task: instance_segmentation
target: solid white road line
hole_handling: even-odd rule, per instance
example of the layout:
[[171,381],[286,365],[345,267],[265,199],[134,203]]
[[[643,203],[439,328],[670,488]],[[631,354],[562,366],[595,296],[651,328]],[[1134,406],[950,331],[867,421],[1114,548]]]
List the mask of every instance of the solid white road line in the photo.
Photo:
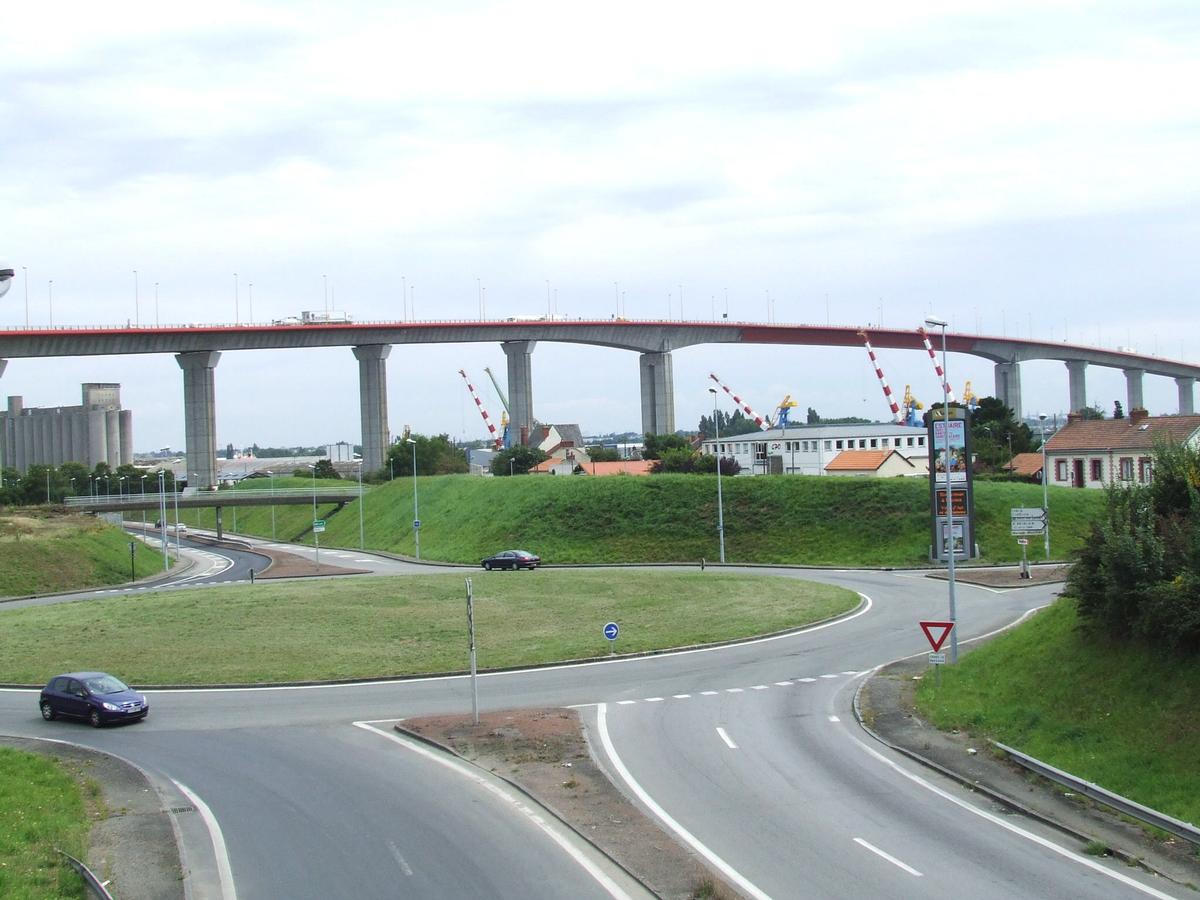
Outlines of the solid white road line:
[[835,723],[840,722],[840,718],[836,715],[828,715],[828,719],[831,723]]
[[791,681],[782,681],[778,682],[775,682],[775,685],[783,687],[786,686],[791,686],[795,683]]
[[559,829],[552,827],[546,820],[527,804],[507,794],[495,783],[485,778],[466,764],[455,758],[439,754],[423,746],[404,740],[398,735],[384,731],[365,722],[354,722],[355,726],[383,737],[408,750],[439,764],[464,777],[508,804],[523,814],[564,851],[600,885],[615,900],[632,900],[626,892],[561,833]]
[[617,773],[635,795],[660,821],[746,893],[756,900],[771,900],[771,898],[696,838],[654,801],[633,777],[617,753],[607,729],[605,703],[598,703],[597,708],[597,726],[602,745]]
[[223,834],[215,817],[208,806],[192,791],[179,781],[171,779],[179,791],[186,796],[200,814],[209,832],[213,846],[223,900],[236,900],[236,891]]
[[874,846],[861,838],[855,837],[854,842],[910,874],[919,877],[923,877],[922,873],[904,863],[896,858]]
[[400,851],[394,842],[389,841],[388,844],[389,849],[404,874],[411,877],[413,875],[413,871]]
[[730,749],[738,749],[737,744],[729,737],[724,728],[717,726],[716,731],[721,738]]
[[848,732],[847,737],[874,758],[917,785],[975,815],[1079,864],[1105,875],[1159,900],[1175,900],[1170,895],[1159,891],[1117,871],[1107,868],[1089,858],[1076,853],[985,810],[981,809],[953,795],[909,771]]

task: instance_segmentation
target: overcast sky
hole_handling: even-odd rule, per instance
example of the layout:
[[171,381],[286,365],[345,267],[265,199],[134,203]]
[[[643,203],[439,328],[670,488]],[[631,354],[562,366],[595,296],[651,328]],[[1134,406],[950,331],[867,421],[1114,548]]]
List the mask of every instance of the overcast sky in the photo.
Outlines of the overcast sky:
[[[1200,246],[1200,8],[1193,1],[1122,3],[916,1],[903,3],[409,3],[9,4],[0,38],[0,260],[18,273],[0,308],[0,328],[25,326],[55,325],[266,321],[327,304],[362,320],[497,318],[556,310],[567,317],[712,318],[727,310],[732,320],[916,326],[932,311],[960,330],[1122,347],[1199,362],[1196,247]],[[304,444],[359,439],[356,362],[349,350],[224,353],[216,372],[218,444]],[[714,346],[674,353],[676,425],[690,429],[709,408],[707,372],[714,371],[764,414],[786,394],[826,415],[888,416],[864,350]],[[183,446],[182,376],[171,355],[10,362],[0,387],[34,407],[77,404],[82,381],[120,381],[139,450]],[[395,347],[388,364],[391,427],[472,439],[486,433],[456,370],[466,366],[497,420],[501,406],[482,369],[506,372],[499,345]],[[640,429],[637,355],[624,351],[539,343],[533,358],[535,414],[544,421],[577,422],[587,434]],[[1061,412],[1068,404],[1065,366],[1045,361],[1022,366],[1026,413]],[[880,350],[892,388],[934,400],[938,386],[922,353]],[[978,358],[951,355],[950,380],[993,394],[992,365]],[[1126,392],[1120,371],[1091,368],[1087,396],[1109,410]],[[1147,377],[1146,402],[1153,412],[1176,411],[1174,381]]]

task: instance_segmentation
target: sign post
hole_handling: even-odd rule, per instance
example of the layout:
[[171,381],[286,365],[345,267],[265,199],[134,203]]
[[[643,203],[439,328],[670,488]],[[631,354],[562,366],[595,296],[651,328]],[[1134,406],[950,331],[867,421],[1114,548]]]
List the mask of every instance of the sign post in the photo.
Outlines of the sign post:
[[479,725],[477,678],[475,636],[473,618],[473,595],[471,578],[465,578],[466,592],[467,614],[469,646],[469,658],[472,698],[473,724]]
[[[937,681],[939,688],[941,684],[941,666],[946,663],[946,654],[940,651],[942,646],[954,629],[955,621],[921,621],[919,624],[927,639],[933,651],[929,655],[928,660],[930,664],[937,667]],[[941,629],[940,633],[936,638],[933,632],[937,629]]]
[[610,643],[610,655],[615,653],[615,642],[619,634],[619,627],[617,623],[613,622],[608,622],[603,629],[604,636]]
[[131,582],[136,580],[135,557],[135,551],[136,545],[134,541],[130,541],[129,544],[130,552],[131,574]]

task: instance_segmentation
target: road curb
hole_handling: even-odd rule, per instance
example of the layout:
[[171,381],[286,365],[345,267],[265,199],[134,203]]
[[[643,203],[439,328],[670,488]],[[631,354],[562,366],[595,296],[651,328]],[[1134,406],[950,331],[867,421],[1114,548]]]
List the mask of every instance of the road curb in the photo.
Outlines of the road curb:
[[412,739],[437,751],[453,757],[463,763],[501,781],[551,816],[594,850],[623,872],[633,881],[640,885],[652,896],[660,896],[638,876],[571,823],[554,808],[535,796],[521,785],[497,772],[482,768],[452,749],[436,740],[404,727],[398,722],[392,726],[395,731],[407,738]]

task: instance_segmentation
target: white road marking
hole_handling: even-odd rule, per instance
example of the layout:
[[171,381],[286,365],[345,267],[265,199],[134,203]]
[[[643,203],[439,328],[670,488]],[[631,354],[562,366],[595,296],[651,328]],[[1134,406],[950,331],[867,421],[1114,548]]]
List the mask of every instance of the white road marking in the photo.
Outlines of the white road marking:
[[840,722],[840,718],[836,715],[829,715],[828,720],[832,723],[836,723]]
[[389,849],[400,867],[402,872],[407,876],[413,876],[413,871],[397,847],[394,842],[389,841],[388,844]]
[[619,705],[629,705],[634,704],[638,701],[634,700],[622,700],[618,701]]
[[738,749],[737,744],[729,737],[724,728],[717,726],[716,731],[721,738],[730,749]]
[[755,900],[771,900],[771,898],[701,842],[657,804],[633,777],[617,753],[607,729],[605,703],[598,703],[597,708],[597,726],[602,745],[617,773],[628,787],[659,820],[704,858]]
[[798,682],[807,683],[814,683],[817,679],[809,677],[804,677],[796,679]]
[[853,670],[849,671],[845,671],[841,672],[841,675],[846,676],[854,676],[859,673],[856,671]]
[[965,810],[1068,859],[1109,877],[1159,900],[1175,900],[1170,896],[1115,870],[1111,870],[1087,857],[1082,856],[985,810],[978,808],[938,787],[918,775],[910,772],[848,732],[847,737],[874,758],[910,781]]
[[665,699],[662,697],[648,697],[650,698],[645,698],[645,702],[651,703],[656,702],[661,702]]
[[704,696],[711,696],[718,695],[719,691],[707,690],[700,693]]
[[852,840],[856,843],[903,870],[917,877],[923,877],[922,873],[904,863],[896,858],[874,846],[860,838],[857,837]]
[[550,827],[535,810],[506,793],[499,787],[458,759],[440,754],[423,746],[403,740],[399,735],[381,730],[365,722],[352,723],[358,727],[387,739],[406,749],[443,766],[473,782],[478,786],[517,809],[549,837],[598,883],[614,900],[632,900],[625,891],[562,834]]
[[823,674],[819,677],[822,679],[833,679],[839,676],[835,674]]
[[770,689],[768,685],[754,685],[751,689],[757,691],[766,690]]
[[678,694],[673,696],[674,699],[688,699],[692,696],[689,694]]
[[208,806],[190,789],[178,781],[171,779],[175,785],[188,799],[200,814],[209,832],[213,846],[223,900],[235,900],[237,896],[228,855],[222,831],[215,817]]
[[791,686],[795,683],[791,681],[782,681],[778,682],[774,682],[776,686]]
[[732,693],[739,693],[745,690],[742,688],[728,688],[725,692]]

